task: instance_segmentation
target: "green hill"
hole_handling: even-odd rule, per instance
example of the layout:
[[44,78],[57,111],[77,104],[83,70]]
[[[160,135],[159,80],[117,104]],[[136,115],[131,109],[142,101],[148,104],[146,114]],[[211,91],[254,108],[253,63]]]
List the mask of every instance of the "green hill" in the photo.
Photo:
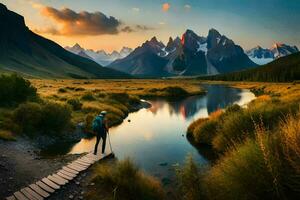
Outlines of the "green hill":
[[16,72],[25,76],[31,77],[48,78],[128,78],[129,75],[115,70],[103,67],[93,61],[69,52],[54,42],[38,35],[29,30],[26,26],[23,17],[7,9],[4,5],[0,3],[0,25],[1,29],[0,34],[0,73],[7,72],[7,73]]
[[207,80],[211,80],[234,81],[247,81],[270,82],[289,82],[297,80],[300,80],[300,53],[296,53],[291,55],[278,59],[266,65],[247,70],[231,73],[219,75],[202,77],[199,77],[199,79]]

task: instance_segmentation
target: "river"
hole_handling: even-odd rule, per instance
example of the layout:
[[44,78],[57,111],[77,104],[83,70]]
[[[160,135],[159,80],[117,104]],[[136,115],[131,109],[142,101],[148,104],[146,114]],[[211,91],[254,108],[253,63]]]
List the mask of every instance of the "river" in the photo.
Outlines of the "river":
[[[110,129],[110,137],[114,153],[117,159],[122,159],[129,157],[135,162],[144,170],[153,175],[162,178],[171,176],[174,172],[173,167],[181,164],[190,153],[196,161],[201,164],[205,164],[209,163],[209,154],[205,151],[199,151],[189,143],[186,137],[186,130],[190,123],[199,118],[204,118],[214,111],[232,104],[236,104],[244,106],[256,97],[249,90],[233,88],[223,85],[202,85],[207,91],[206,95],[188,97],[184,99],[171,101],[161,99],[153,100],[149,100],[153,107],[146,109],[142,109],[134,113],[129,114],[122,124],[116,127]],[[95,143],[95,138],[83,139],[79,142],[70,146],[66,149],[61,149],[62,153],[75,154],[92,151]],[[108,142],[106,147],[109,148]],[[102,146],[100,142],[99,148]]]

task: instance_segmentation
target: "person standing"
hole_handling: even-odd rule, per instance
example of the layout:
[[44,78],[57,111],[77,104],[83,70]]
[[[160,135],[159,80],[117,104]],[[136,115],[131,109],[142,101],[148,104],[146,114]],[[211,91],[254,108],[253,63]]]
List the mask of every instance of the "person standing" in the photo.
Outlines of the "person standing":
[[105,152],[106,143],[106,139],[108,132],[108,128],[107,126],[105,117],[107,113],[106,111],[102,111],[98,116],[97,115],[93,121],[92,127],[94,132],[96,136],[96,142],[94,151],[94,155],[97,155],[98,147],[101,137],[103,142],[102,145],[102,154],[106,153]]

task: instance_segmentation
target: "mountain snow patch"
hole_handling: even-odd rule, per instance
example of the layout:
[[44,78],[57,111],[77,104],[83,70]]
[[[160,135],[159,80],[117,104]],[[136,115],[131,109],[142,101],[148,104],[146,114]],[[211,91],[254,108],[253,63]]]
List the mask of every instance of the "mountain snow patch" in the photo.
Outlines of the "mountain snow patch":
[[205,52],[206,55],[207,53],[208,50],[207,49],[207,43],[203,43],[202,45],[199,41],[197,41],[198,47],[197,52],[201,51]]

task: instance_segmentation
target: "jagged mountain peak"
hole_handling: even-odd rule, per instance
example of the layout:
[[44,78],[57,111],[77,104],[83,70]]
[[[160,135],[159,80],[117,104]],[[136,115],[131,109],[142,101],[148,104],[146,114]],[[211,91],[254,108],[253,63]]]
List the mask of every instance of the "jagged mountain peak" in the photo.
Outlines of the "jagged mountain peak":
[[[232,40],[222,35],[216,29],[211,29],[209,33],[209,37],[204,37],[197,35],[194,31],[187,29],[182,35],[181,40],[178,36],[174,39],[170,36],[166,46],[155,37],[145,42],[126,57],[112,63],[112,64],[108,66],[131,74],[146,76],[164,76],[165,74],[170,75],[188,75],[211,74],[230,72],[257,66],[248,57],[240,46],[234,44]],[[208,48],[208,42],[215,48]]]
[[282,43],[275,43],[270,47],[272,48],[267,48],[265,49],[259,46],[256,47],[247,51],[246,52],[250,59],[256,63],[261,65],[266,64],[274,60],[275,59],[289,55],[300,51],[298,49],[296,46],[290,46],[286,44]]
[[72,47],[78,48],[82,48],[78,43],[74,43],[76,44]]
[[167,45],[168,47],[168,44],[174,43],[172,42],[174,41],[172,37],[169,37],[169,39]]
[[219,31],[213,28],[211,28],[208,33],[208,37],[209,36],[221,37],[221,35]]
[[156,37],[157,36],[153,36],[150,40],[150,42],[158,43],[158,41]]
[[79,55],[83,57],[88,58],[95,61],[100,64],[105,66],[117,59],[123,58],[130,54],[132,51],[132,49],[127,47],[123,47],[119,52],[115,50],[113,52],[109,53],[103,50],[98,50],[96,51],[92,49],[84,49],[84,48],[80,46],[81,45],[77,43],[72,47],[65,47],[65,49],[75,54]]

